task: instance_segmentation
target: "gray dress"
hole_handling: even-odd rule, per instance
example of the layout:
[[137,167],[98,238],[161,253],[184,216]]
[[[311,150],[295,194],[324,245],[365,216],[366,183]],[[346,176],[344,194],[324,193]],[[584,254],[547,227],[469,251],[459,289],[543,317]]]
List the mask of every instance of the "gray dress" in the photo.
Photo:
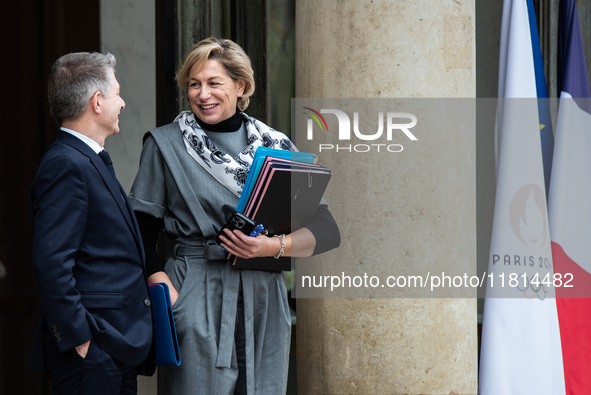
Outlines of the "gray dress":
[[[152,130],[145,140],[139,170],[129,195],[134,209],[164,220],[165,231],[174,241],[173,252],[166,262],[165,270],[180,295],[173,308],[182,362],[180,367],[160,367],[158,373],[160,394],[233,394],[238,376],[235,340],[237,306],[239,289],[243,291],[247,394],[286,394],[291,328],[291,319],[287,298],[285,272],[239,271],[219,259],[219,247],[211,241],[236,206],[239,199],[209,174],[187,153],[178,124],[174,123]],[[217,139],[216,133],[208,134],[218,146],[233,154],[246,146],[246,134],[243,126],[232,138]]]

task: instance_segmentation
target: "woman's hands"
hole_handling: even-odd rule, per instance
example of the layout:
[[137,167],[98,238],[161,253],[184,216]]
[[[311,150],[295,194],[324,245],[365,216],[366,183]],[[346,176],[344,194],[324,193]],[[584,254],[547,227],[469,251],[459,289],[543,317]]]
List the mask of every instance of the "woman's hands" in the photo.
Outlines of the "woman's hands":
[[156,283],[163,282],[168,285],[171,302],[171,305],[174,305],[179,295],[177,290],[176,290],[167,274],[163,271],[159,271],[154,273],[148,277],[148,283]]
[[229,252],[234,255],[242,258],[249,259],[257,257],[265,257],[277,255],[281,247],[279,240],[276,238],[260,235],[256,237],[249,237],[239,230],[232,231],[228,229],[224,229],[224,235],[219,236],[222,242],[221,246],[225,248]]
[[[276,256],[279,252],[281,248],[281,240],[277,237],[269,237],[264,235],[260,235],[256,237],[251,237],[238,230],[232,231],[228,229],[224,229],[224,234],[219,237],[222,241],[221,246],[234,255],[247,259],[259,257],[267,257]],[[316,240],[311,232],[306,228],[302,228],[284,237],[285,247],[283,256],[300,257],[308,257],[312,255],[316,244]]]

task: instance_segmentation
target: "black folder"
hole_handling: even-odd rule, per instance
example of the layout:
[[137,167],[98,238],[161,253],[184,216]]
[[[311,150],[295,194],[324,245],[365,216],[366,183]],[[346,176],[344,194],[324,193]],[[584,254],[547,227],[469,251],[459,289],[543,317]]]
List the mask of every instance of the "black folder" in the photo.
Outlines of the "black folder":
[[[331,170],[320,165],[289,160],[268,156],[265,162],[249,198],[243,214],[252,219],[258,224],[262,224],[270,235],[288,234],[308,224],[314,217],[318,206],[323,196],[331,176]],[[234,257],[234,268],[275,271],[291,271],[291,257],[283,257],[276,260],[272,257],[251,259],[245,259]]]
[[166,283],[153,283],[148,285],[152,302],[153,317],[154,323],[154,334],[156,345],[156,366],[180,366],[181,360],[176,331],[168,286]]

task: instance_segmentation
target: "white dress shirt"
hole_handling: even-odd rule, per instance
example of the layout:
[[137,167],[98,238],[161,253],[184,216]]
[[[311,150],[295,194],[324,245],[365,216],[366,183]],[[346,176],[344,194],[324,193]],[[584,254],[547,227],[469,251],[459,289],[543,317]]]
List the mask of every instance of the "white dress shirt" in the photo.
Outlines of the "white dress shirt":
[[98,154],[100,152],[104,149],[104,148],[100,146],[97,142],[87,136],[84,135],[70,129],[63,127],[60,128],[60,129],[76,137],[81,140],[85,143]]

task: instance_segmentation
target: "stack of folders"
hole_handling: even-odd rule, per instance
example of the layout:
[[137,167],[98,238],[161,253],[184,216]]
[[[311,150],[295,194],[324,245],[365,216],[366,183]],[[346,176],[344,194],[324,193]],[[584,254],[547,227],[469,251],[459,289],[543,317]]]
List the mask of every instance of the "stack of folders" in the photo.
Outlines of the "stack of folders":
[[[270,236],[275,235],[288,234],[308,224],[314,217],[331,177],[331,170],[326,167],[316,164],[317,156],[310,153],[279,150],[263,147],[259,147],[256,152],[238,204],[237,210],[253,220],[258,224],[262,224]],[[267,258],[245,259],[233,257],[234,268],[241,269],[268,270],[273,271],[291,271],[291,257],[282,257],[277,260],[272,257]]]
[[156,346],[156,354],[157,366],[180,366],[181,360],[176,331],[171,303],[169,289],[166,283],[153,283],[148,285],[152,303],[154,326],[154,334]]

